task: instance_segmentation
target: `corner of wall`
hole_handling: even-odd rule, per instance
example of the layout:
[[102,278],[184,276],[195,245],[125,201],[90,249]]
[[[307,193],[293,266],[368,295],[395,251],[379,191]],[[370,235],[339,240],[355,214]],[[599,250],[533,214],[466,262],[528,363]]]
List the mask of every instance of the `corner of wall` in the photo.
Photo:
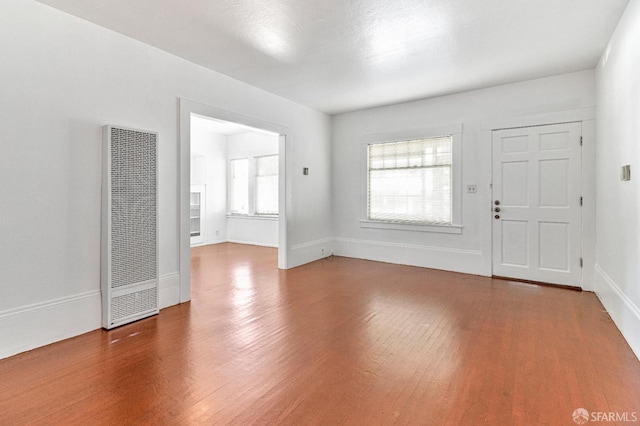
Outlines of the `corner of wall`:
[[334,238],[330,237],[312,241],[305,243],[293,245],[291,248],[291,252],[289,256],[288,267],[291,268],[295,267],[318,260],[328,257],[334,254]]
[[620,288],[599,265],[595,265],[595,293],[628,343],[638,359],[640,360],[640,332],[640,307],[636,306],[631,299],[628,298]]

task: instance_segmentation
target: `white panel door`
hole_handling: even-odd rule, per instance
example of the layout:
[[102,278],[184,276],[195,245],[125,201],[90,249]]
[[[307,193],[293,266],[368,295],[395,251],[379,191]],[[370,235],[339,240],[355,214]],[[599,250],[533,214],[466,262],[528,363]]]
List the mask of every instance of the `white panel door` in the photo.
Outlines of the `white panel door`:
[[581,287],[582,274],[581,263],[581,123],[562,124],[493,131],[493,274],[498,276]]

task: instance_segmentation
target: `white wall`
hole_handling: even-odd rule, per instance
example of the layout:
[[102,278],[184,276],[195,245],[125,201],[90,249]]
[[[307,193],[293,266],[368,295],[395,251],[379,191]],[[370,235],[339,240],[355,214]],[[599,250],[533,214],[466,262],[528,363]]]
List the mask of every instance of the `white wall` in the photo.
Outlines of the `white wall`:
[[[229,215],[227,219],[228,228],[227,239],[230,242],[274,247],[278,247],[278,219],[254,216],[245,216]],[[255,132],[248,132],[228,136],[228,161],[232,159],[245,158],[253,159],[254,157],[261,156],[279,154],[279,136]],[[250,169],[250,176],[253,174]]]
[[[178,99],[183,98],[275,124],[287,130],[288,211],[291,221],[288,230],[290,266],[320,257],[311,255],[304,248],[331,235],[330,200],[330,120],[328,116],[232,79],[98,26],[30,0],[5,0],[0,3],[0,39],[2,95],[0,99],[0,126],[2,130],[0,168],[0,356],[6,356],[100,327],[100,215],[101,127],[107,123],[159,132],[159,246],[161,283],[160,298],[162,307],[179,302],[180,277],[178,247],[178,169],[179,159],[178,122]],[[294,173],[310,164],[316,173],[308,179],[293,179]]]
[[228,159],[241,158],[245,158],[258,156],[273,155],[278,154],[278,136],[259,132],[246,132],[228,136]]
[[191,185],[205,185],[204,234],[204,240],[202,244],[212,244],[224,242],[227,238],[227,136],[216,132],[210,127],[211,121],[197,116],[191,118]]
[[269,218],[253,216],[228,216],[228,237],[227,241],[235,243],[255,245],[269,247],[278,247],[278,222],[277,218]]
[[[640,357],[640,132],[640,42],[640,2],[631,1],[597,67],[597,156],[596,173],[597,177],[596,250],[596,292],[638,357]],[[631,181],[624,182],[619,180],[620,166],[631,164]]]
[[[430,99],[342,114],[333,117],[332,133],[334,230],[334,253],[340,255],[486,275],[491,273],[490,233],[491,225],[491,141],[483,136],[487,122],[503,121],[509,117],[527,117],[554,112],[595,107],[594,71],[579,72]],[[452,124],[462,124],[462,188],[474,183],[479,187],[476,194],[462,193],[462,234],[453,234],[361,228],[360,223],[366,186],[362,178],[363,140],[367,135],[398,132],[414,129],[437,127]]]

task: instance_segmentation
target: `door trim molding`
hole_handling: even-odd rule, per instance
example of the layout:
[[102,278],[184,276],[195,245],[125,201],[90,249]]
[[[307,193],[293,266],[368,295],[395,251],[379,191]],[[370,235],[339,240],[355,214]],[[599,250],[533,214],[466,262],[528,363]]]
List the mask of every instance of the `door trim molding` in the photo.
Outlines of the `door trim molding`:
[[279,208],[278,265],[279,269],[288,269],[290,249],[288,244],[287,221],[290,213],[291,203],[286,201],[291,188],[291,175],[287,173],[287,148],[289,144],[286,139],[289,129],[282,125],[265,121],[258,118],[248,116],[183,98],[178,98],[178,105],[178,206],[177,210],[178,230],[178,241],[180,288],[180,303],[191,300],[190,273],[190,239],[189,216],[190,178],[190,150],[191,146],[190,133],[191,114],[195,114],[237,123],[279,134]]
[[595,120],[596,111],[594,107],[580,109],[563,111],[530,115],[509,117],[486,120],[481,123],[481,127],[482,131],[491,131],[515,128],[528,127],[575,122],[582,122]]
[[582,211],[582,251],[584,262],[581,289],[594,292],[595,266],[595,118],[596,112],[594,107],[579,109],[569,110],[484,120],[481,124],[479,134],[479,139],[483,157],[482,162],[487,165],[485,174],[482,179],[489,189],[481,203],[483,211],[488,213],[480,217],[482,249],[482,275],[492,276],[492,258],[493,254],[492,239],[492,216],[489,214],[492,208],[492,193],[491,186],[493,181],[492,158],[492,131],[510,128],[528,127],[571,122],[582,122],[583,145],[582,152],[582,181],[584,205]]

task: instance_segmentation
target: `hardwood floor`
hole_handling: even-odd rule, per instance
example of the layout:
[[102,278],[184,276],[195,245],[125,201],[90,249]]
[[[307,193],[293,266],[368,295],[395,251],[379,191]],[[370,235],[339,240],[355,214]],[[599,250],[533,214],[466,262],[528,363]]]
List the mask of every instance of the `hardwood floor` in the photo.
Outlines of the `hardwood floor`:
[[572,425],[572,412],[581,406],[591,412],[640,413],[640,364],[594,294],[412,267],[335,257],[286,271],[277,271],[277,252],[273,249],[222,243],[192,250],[192,302],[162,310],[161,315],[110,331],[100,330],[0,361],[0,425],[44,424],[175,425],[205,424],[370,425],[383,424],[452,425]]

